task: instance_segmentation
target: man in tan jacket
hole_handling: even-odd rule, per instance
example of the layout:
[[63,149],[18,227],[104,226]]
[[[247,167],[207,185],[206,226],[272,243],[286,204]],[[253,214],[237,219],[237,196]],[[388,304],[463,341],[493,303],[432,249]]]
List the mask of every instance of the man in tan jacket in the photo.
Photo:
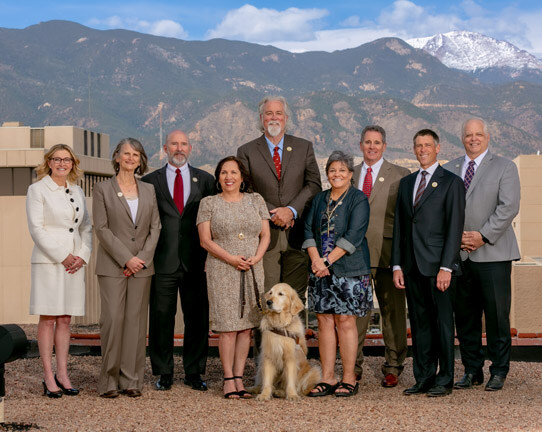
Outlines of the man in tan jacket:
[[[392,164],[382,158],[386,147],[386,132],[381,126],[371,125],[364,128],[361,135],[360,149],[363,154],[363,163],[354,167],[353,184],[364,192],[369,199],[370,211],[369,225],[366,236],[370,252],[373,284],[379,304],[385,348],[385,362],[382,367],[383,377],[381,384],[385,387],[396,387],[399,376],[403,369],[403,364],[407,351],[405,294],[403,290],[396,289],[393,283],[390,261],[396,198],[400,179],[411,173],[408,169]],[[363,348],[370,316],[357,318],[358,334],[358,353],[355,369],[357,379],[362,378]]]

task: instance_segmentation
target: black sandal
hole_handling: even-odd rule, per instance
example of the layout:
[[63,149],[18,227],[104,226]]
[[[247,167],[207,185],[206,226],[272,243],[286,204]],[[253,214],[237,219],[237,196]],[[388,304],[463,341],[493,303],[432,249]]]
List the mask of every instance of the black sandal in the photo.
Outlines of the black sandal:
[[343,392],[339,392],[335,391],[334,394],[337,397],[349,397],[353,396],[357,394],[359,389],[359,384],[357,381],[355,385],[343,382],[340,382],[337,387],[337,389],[342,389],[347,390]]
[[[247,391],[243,389],[244,390],[237,391],[237,395],[238,394],[240,398],[245,399],[251,399],[253,398],[252,394]],[[235,376],[232,378],[241,380],[244,378],[241,376]]]
[[[239,395],[237,391],[233,391],[225,394],[224,393],[224,398],[227,399],[239,399]],[[228,381],[233,380],[236,378],[234,377],[230,377],[222,379],[224,382]],[[233,397],[233,396],[237,396],[238,397]]]
[[320,389],[319,391],[313,392],[314,391],[309,392],[307,396],[310,397],[318,397],[327,396],[333,394],[339,385],[340,383],[338,382],[334,385],[328,384],[330,383],[320,382],[313,388],[316,389]]

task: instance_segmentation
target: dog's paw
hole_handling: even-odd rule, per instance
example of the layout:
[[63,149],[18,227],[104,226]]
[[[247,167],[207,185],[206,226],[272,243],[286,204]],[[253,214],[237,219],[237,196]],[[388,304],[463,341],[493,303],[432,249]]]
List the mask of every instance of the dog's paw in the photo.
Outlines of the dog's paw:
[[301,397],[296,393],[292,393],[294,394],[289,394],[286,396],[286,400],[294,402],[297,402],[301,400]]
[[271,400],[272,396],[270,392],[266,392],[264,391],[256,396],[256,401],[267,401]]

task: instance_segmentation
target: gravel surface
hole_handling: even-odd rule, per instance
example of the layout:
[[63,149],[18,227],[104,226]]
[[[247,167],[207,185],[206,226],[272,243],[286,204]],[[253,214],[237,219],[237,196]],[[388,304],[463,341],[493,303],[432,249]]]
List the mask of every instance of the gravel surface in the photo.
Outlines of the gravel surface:
[[[175,356],[175,381],[171,391],[161,392],[152,389],[155,379],[152,375],[148,357],[142,398],[133,399],[123,396],[109,400],[98,397],[96,387],[101,358],[89,356],[81,357],[71,356],[69,367],[73,384],[81,389],[80,396],[51,399],[42,396],[41,380],[42,372],[39,358],[19,360],[6,365],[6,382],[5,421],[37,425],[41,430],[54,431],[322,431],[542,431],[542,363],[513,362],[503,392],[484,392],[483,386],[470,390],[454,391],[451,396],[440,398],[428,398],[424,395],[407,397],[402,394],[403,389],[413,384],[412,361],[408,358],[397,388],[385,389],[380,386],[380,368],[383,358],[367,356],[359,393],[351,398],[305,398],[296,403],[278,399],[262,403],[251,400],[223,400],[220,361],[216,358],[209,358],[207,369],[208,392],[193,391],[182,383],[183,372],[181,357]],[[248,377],[254,375],[254,362],[249,360],[246,373]],[[456,377],[460,377],[463,368],[456,361]]]

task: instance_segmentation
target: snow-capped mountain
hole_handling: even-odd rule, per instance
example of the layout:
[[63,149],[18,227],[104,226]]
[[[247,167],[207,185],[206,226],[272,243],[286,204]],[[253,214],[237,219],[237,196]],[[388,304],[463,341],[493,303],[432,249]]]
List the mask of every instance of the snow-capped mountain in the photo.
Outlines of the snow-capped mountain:
[[492,38],[478,33],[465,31],[453,31],[447,33],[434,35],[430,37],[412,39],[405,41],[414,47],[422,49],[438,58],[442,63],[451,68],[477,73],[490,69],[495,71],[500,69],[512,78],[517,78],[527,70],[537,75],[542,73],[542,61],[525,51],[508,42]]

